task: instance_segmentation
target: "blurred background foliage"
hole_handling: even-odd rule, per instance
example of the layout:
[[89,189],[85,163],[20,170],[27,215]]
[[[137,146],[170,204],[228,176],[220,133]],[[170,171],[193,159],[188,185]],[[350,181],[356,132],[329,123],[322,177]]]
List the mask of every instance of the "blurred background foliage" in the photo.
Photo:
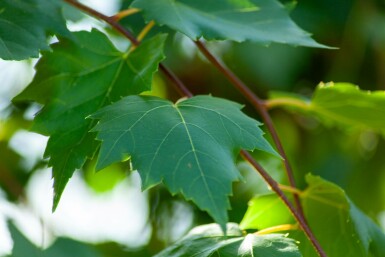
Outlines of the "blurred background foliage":
[[[339,48],[334,50],[293,47],[282,45],[263,46],[251,43],[212,42],[207,45],[218,56],[258,94],[267,98],[269,91],[284,91],[310,95],[320,81],[350,82],[368,90],[385,90],[385,2],[381,0],[325,0],[321,1],[301,0],[291,12],[291,17],[304,29],[311,32],[319,43]],[[271,113],[295,172],[299,187],[305,187],[304,175],[310,172],[341,186],[355,203],[362,210],[385,228],[385,141],[383,136],[367,131],[328,126],[311,117],[275,108]],[[31,80],[33,62],[19,63],[17,72],[7,72],[8,63],[2,62],[3,72],[0,71],[0,172],[1,199],[16,206],[23,204],[28,205],[30,198],[25,189],[35,173],[47,165],[41,155],[30,156],[34,151],[23,151],[31,141],[23,141],[22,136],[28,129],[34,114],[40,107],[32,105],[12,105],[10,100]],[[146,224],[144,232],[135,236],[142,237],[139,244],[112,242],[93,242],[102,255],[107,257],[132,256],[150,256],[182,236],[190,228],[196,225],[212,222],[209,216],[178,196],[171,196],[165,188],[158,186],[149,190],[145,196],[148,212],[144,213]],[[180,34],[170,33],[166,48],[167,64],[189,87],[194,94],[212,94],[245,104],[245,110],[251,117],[259,118],[247,101],[200,54],[189,39]],[[247,203],[255,194],[268,192],[266,186],[248,164],[239,159],[239,167],[246,181],[234,184],[234,195],[231,200],[230,222],[240,222],[246,210]],[[134,176],[127,163],[111,166],[95,175],[93,170],[94,164],[91,160],[79,174],[96,195],[106,194],[121,183],[131,184],[124,178]],[[279,161],[264,155],[255,156],[277,180],[284,183],[286,179]],[[154,80],[155,94],[178,100],[178,95],[172,89],[164,77],[157,75]],[[137,33],[145,26],[139,13],[121,20],[123,24]],[[68,7],[64,11],[73,24],[83,21],[84,16]],[[118,45],[125,46],[113,31],[106,27],[107,31]],[[130,4],[130,0],[115,1],[121,10]],[[150,33],[171,32],[164,28],[155,27]],[[36,216],[47,226],[46,222],[37,212]],[[283,1],[291,7],[292,1]],[[59,232],[52,236],[62,236]]]

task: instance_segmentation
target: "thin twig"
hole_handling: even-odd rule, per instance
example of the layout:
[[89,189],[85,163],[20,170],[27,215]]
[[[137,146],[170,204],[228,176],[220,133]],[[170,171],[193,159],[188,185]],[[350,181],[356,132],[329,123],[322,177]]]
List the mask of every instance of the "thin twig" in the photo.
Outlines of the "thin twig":
[[[327,257],[313,234],[304,219],[303,215],[301,215],[286,197],[279,187],[277,182],[254,160],[248,152],[242,150],[241,153],[254,167],[260,167],[256,170],[258,170],[267,183],[277,194],[288,207],[313,245],[321,257]],[[99,19],[103,20],[115,29],[132,42],[133,45],[139,45],[140,43],[132,34],[129,30],[126,29],[118,23],[113,19],[100,13],[93,9],[81,4],[75,0],[62,0],[85,12]],[[168,79],[172,81],[175,87],[181,95],[188,97],[192,97],[193,95],[178,77],[162,64],[159,65],[161,71],[165,74]],[[243,89],[251,92],[250,97],[255,99],[259,104],[263,105],[263,101],[258,98],[245,86]],[[267,117],[271,118],[270,117],[267,112],[265,108],[261,108],[267,113]],[[240,81],[234,74],[233,78]],[[270,118],[270,123],[274,130],[273,125]],[[231,75],[233,73],[227,73]]]
[[279,184],[279,188],[284,192],[288,192],[294,194],[296,194],[300,196],[304,193],[303,192],[297,188],[292,187],[290,186]]
[[[113,18],[105,15],[89,7],[82,4],[75,0],[62,0],[78,9],[92,16],[104,21],[121,34],[129,40],[134,46],[139,46],[140,42],[129,30],[125,28],[121,25]],[[173,82],[174,86],[179,93],[184,96],[192,97],[193,95],[176,75],[160,62],[159,68],[169,80]]]
[[242,157],[248,161],[258,172],[264,179],[271,188],[279,197],[283,201],[299,224],[306,235],[316,250],[320,257],[327,257],[326,253],[325,253],[317,240],[307,224],[303,217],[288,199],[284,193],[280,188],[278,183],[266,172],[260,164],[256,162],[252,156],[246,151],[242,149],[241,153]]
[[104,21],[112,26],[112,27],[123,35],[130,40],[133,45],[139,45],[140,42],[133,36],[131,32],[130,32],[121,25],[118,22],[113,16],[110,17],[103,14],[75,0],[63,0],[63,1],[88,14],[99,19]]
[[165,66],[161,63],[160,63],[159,67],[160,69],[167,78],[171,81],[172,81],[176,89],[180,94],[180,95],[185,96],[189,98],[193,96],[193,95],[180,79],[170,70]]
[[[263,100],[261,99],[247,86],[222,62],[212,54],[202,42],[198,40],[199,41],[194,41],[196,45],[206,58],[228,79],[245,97],[254,107],[260,114],[267,128],[270,133],[275,144],[280,154],[283,158],[284,165],[289,182],[290,186],[295,188],[296,186],[294,174],[283,147],[281,141],[275,128],[272,120],[265,105]],[[300,214],[304,217],[302,208],[298,194],[294,194],[294,198],[296,206]]]

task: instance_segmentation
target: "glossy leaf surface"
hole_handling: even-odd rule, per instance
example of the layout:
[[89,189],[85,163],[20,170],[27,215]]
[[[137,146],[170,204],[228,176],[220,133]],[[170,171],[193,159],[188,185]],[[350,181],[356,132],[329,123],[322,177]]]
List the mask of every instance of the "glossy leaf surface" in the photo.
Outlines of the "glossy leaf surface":
[[251,150],[257,149],[275,154],[274,150],[263,137],[263,133],[258,126],[262,124],[242,114],[240,105],[223,99],[207,96],[197,96],[174,104],[170,101],[148,96],[129,96],[114,104],[103,109],[91,117],[100,121],[93,130],[98,132],[98,137],[102,142],[97,166],[98,170],[115,162],[131,158],[133,168],[138,170],[142,178],[142,182],[145,189],[154,186],[162,181],[173,194],[180,192],[188,199],[193,201],[203,210],[207,211],[222,227],[227,221],[227,214],[226,210],[230,207],[227,196],[231,194],[231,183],[241,178],[234,162],[241,148]]
[[276,0],[243,0],[239,1],[227,0],[197,0],[193,1],[185,0],[136,0],[131,6],[142,9],[147,20],[154,20],[161,25],[165,25],[186,35],[192,39],[196,40],[202,37],[208,40],[224,40],[228,39],[240,42],[247,40],[264,44],[275,43],[280,43],[316,47],[326,47],[315,42],[308,33],[299,28],[290,18],[284,6]]

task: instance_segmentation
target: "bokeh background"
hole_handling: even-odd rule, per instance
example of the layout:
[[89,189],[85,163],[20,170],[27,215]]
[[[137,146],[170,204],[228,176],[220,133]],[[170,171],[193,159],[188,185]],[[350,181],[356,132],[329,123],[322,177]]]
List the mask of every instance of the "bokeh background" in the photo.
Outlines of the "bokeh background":
[[[0,61],[0,257],[9,254],[13,245],[6,221],[11,220],[26,237],[39,246],[47,247],[58,237],[68,237],[91,245],[105,257],[136,256],[151,256],[179,238],[195,225],[212,222],[209,216],[178,196],[171,196],[165,188],[160,185],[141,193],[139,175],[125,164],[115,165],[95,174],[93,170],[94,164],[91,160],[83,170],[78,171],[67,187],[56,212],[51,214],[52,184],[50,170],[47,166],[43,154],[47,138],[28,131],[34,116],[41,107],[31,102],[15,106],[10,102],[32,79],[34,72],[33,67],[37,60],[18,62]],[[252,43],[216,42],[207,45],[218,56],[260,96],[268,97],[270,91],[288,91],[310,96],[319,82],[350,82],[368,90],[385,90],[385,2],[381,0],[300,0],[291,12],[291,17],[304,29],[311,32],[319,43],[339,48],[334,50],[316,49],[278,45],[264,46]],[[344,189],[356,205],[385,229],[385,137],[372,132],[324,124],[315,118],[278,109],[271,112],[276,126],[293,165],[299,186],[305,188],[304,175],[311,172],[337,184]],[[260,119],[243,97],[200,54],[189,39],[180,34],[170,33],[166,48],[167,59],[165,63],[186,83],[194,94],[212,94],[245,104],[245,112],[255,118]],[[234,184],[234,195],[231,199],[230,221],[237,222],[241,220],[246,209],[248,200],[256,194],[268,191],[267,187],[247,164],[239,160],[239,167],[246,180]],[[70,21],[68,25],[71,30],[98,28],[109,34],[119,49],[126,49],[127,42],[102,23],[83,15],[67,6],[64,13]],[[117,1],[89,0],[83,2],[110,16],[130,4],[130,0]],[[278,181],[286,183],[280,161],[268,156],[255,156]],[[176,100],[178,96],[164,77],[157,73],[154,79],[154,94]],[[138,33],[144,24],[139,14],[121,20],[123,24]],[[164,28],[154,28],[152,33],[159,31],[170,32]],[[293,1],[282,1],[291,6]]]

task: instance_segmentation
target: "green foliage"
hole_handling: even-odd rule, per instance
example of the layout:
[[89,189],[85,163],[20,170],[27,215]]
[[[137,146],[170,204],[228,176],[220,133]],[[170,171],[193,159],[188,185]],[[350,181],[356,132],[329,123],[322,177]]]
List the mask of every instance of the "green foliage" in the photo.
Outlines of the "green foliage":
[[59,1],[55,0],[16,0],[2,0],[0,3],[0,58],[7,60],[20,60],[39,56],[39,51],[49,49],[47,42],[47,38],[48,34],[52,34],[70,36],[70,34],[66,27],[64,18],[62,16]]
[[9,227],[12,239],[14,243],[12,254],[7,257],[54,257],[67,257],[70,251],[72,257],[102,257],[99,253],[91,247],[73,240],[65,238],[60,238],[55,241],[53,245],[46,249],[42,250],[37,247],[32,243],[11,223],[9,223]]
[[241,148],[251,150],[257,149],[275,154],[275,152],[266,140],[262,137],[263,133],[258,127],[260,123],[248,117],[240,112],[241,106],[223,99],[206,96],[197,96],[174,104],[170,101],[148,96],[129,96],[116,103],[101,110],[90,117],[101,120],[93,130],[98,132],[98,138],[102,143],[98,159],[97,170],[116,162],[130,158],[134,169],[138,170],[141,175],[143,187],[148,189],[162,181],[173,194],[180,192],[188,199],[192,199],[202,210],[206,210],[220,224],[224,227],[228,219],[226,210],[230,207],[226,197],[232,193],[231,186],[232,182],[239,179],[240,175],[234,163],[235,158]]
[[239,226],[243,229],[257,229],[259,230],[283,224],[293,223],[293,219],[287,207],[282,203],[281,199],[274,194],[266,194],[257,196],[250,200],[248,209]]
[[280,234],[262,235],[254,235],[252,234],[244,235],[236,223],[229,223],[227,226],[227,233],[226,237],[216,224],[212,224],[196,227],[183,238],[179,241],[155,256],[156,257],[187,257],[191,256],[204,257],[239,257],[263,257],[267,256],[282,257],[298,257],[302,256],[299,251],[297,246],[294,240],[290,239],[285,236]]
[[134,50],[123,53],[118,51],[104,34],[96,30],[90,32],[77,32],[73,34],[75,41],[63,38],[57,43],[52,45],[53,51],[44,53],[36,67],[37,72],[31,84],[13,100],[33,100],[46,105],[34,120],[33,130],[50,137],[45,153],[45,157],[50,157],[49,165],[53,167],[54,187],[55,192],[54,203],[54,210],[66,185],[76,168],[80,169],[88,158],[92,158],[97,149],[99,144],[95,139],[95,133],[88,133],[94,124],[91,119],[85,119],[92,113],[126,95],[137,94],[151,89],[152,77],[157,68],[158,64],[164,57],[162,52],[165,35],[159,35],[142,44]]
[[[308,186],[300,195],[301,201],[308,223],[327,253],[329,257],[348,256],[384,256],[385,252],[385,248],[383,242],[385,242],[385,234],[379,229],[375,223],[358,209],[351,201],[340,187],[317,176],[309,175],[306,178]],[[242,227],[246,229],[263,229],[269,226],[274,226],[287,223],[292,223],[293,221],[285,206],[276,195],[267,195],[254,198],[250,203],[250,207],[241,223]],[[301,241],[300,248],[303,256],[319,256],[315,253],[313,248],[301,232],[294,232],[291,236]],[[273,204],[266,204],[262,207],[254,204],[268,200]],[[270,220],[273,213],[275,215],[274,220]]]
[[[290,162],[294,163],[294,175],[298,181],[308,172],[309,162],[318,167],[317,157],[332,159],[326,166],[330,178],[340,181],[339,186],[313,175],[306,176],[307,188],[299,194],[306,218],[315,236],[330,257],[350,256],[357,257],[385,257],[385,235],[376,224],[357,207],[342,188],[352,191],[342,171],[329,168],[336,164],[347,170],[353,169],[359,156],[361,170],[355,181],[369,181],[367,188],[359,188],[359,196],[369,188],[382,186],[383,156],[384,142],[375,135],[362,152],[356,151],[354,134],[348,141],[327,131],[322,138],[320,127],[302,117],[285,116],[280,112],[265,113],[263,108],[282,106],[297,114],[307,113],[327,124],[368,129],[373,133],[385,133],[385,91],[364,91],[349,83],[321,84],[315,89],[311,99],[291,91],[304,86],[299,81],[308,81],[291,74],[301,74],[299,67],[313,66],[308,49],[297,48],[289,53],[285,47],[255,48],[273,43],[322,48],[312,54],[317,57],[329,47],[316,42],[289,17],[287,9],[293,9],[294,2],[282,4],[277,0],[123,0],[120,14],[109,17],[75,3],[71,8],[65,7],[65,19],[62,15],[63,0],[1,0],[0,5],[0,58],[7,60],[21,60],[40,56],[33,81],[13,100],[19,105],[6,109],[0,102],[0,185],[12,201],[26,198],[24,188],[32,174],[19,167],[23,157],[9,147],[14,133],[30,124],[20,113],[29,109],[22,101],[35,101],[43,107],[34,118],[31,130],[50,137],[44,154],[52,168],[54,192],[53,209],[57,207],[62,193],[75,170],[81,169],[90,187],[100,193],[113,189],[131,167],[141,175],[143,189],[148,189],[152,215],[162,214],[148,222],[152,232],[149,244],[155,247],[134,253],[121,250],[121,255],[140,256],[239,256],[312,257],[317,255],[307,237],[299,230],[286,234],[249,234],[243,231],[300,227],[277,195],[267,194],[254,197],[240,224],[230,223],[243,215],[252,192],[263,192],[258,183],[238,184],[233,198],[232,182],[243,180],[239,170],[238,155],[241,150],[253,151],[255,161],[273,174],[282,170],[275,163],[282,160],[264,136],[260,123],[241,112],[242,105],[219,97],[198,96],[173,102],[180,97],[166,90],[166,78],[178,87],[179,91],[187,91],[180,84],[186,80],[186,88],[194,84],[194,92],[211,93],[234,99],[238,98],[195,52],[180,54],[181,49],[191,50],[189,45],[177,41],[182,38],[178,31],[193,40],[203,38],[210,41],[225,40],[239,42],[232,44],[219,44],[218,50],[232,68],[240,67],[242,80],[258,86],[253,90],[266,96],[276,82],[292,92],[276,93],[264,102],[252,103],[266,121],[271,134],[272,127],[277,127]],[[11,224],[10,229],[15,245],[11,257],[33,256],[69,256],[96,257],[102,256],[91,247],[62,237],[44,251],[31,243]],[[195,225],[214,221],[218,223],[196,227],[182,239],[164,249],[170,239],[159,240],[160,235],[171,235],[172,229],[158,224],[166,215],[170,226],[180,195],[200,208],[191,210]],[[333,11],[319,13],[329,19],[348,15],[340,13],[331,0],[302,2],[292,13],[293,17],[306,10],[302,17],[310,27],[323,21],[314,21],[320,4]],[[66,21],[77,21],[83,18],[82,11],[110,24],[115,31],[105,29],[103,33],[98,30],[71,32],[67,30]],[[374,41],[362,46],[378,46],[373,51],[380,65],[385,63],[384,51],[379,46],[385,45],[385,33],[380,33],[377,28],[370,32]],[[139,39],[123,53],[111,41],[119,43],[124,39],[114,32],[120,32],[130,39],[130,27]],[[357,11],[369,1],[356,1],[358,6],[351,6],[341,1],[342,11],[353,9]],[[168,61],[161,69],[167,76],[153,78],[166,52]],[[124,17],[128,5],[142,10],[132,16]],[[337,144],[353,153],[345,158],[339,158],[346,153],[333,148]],[[166,71],[165,66],[177,69],[181,80]],[[149,32],[152,26],[143,27],[152,20],[160,26]],[[242,92],[247,99],[253,98],[251,88]],[[334,72],[307,83],[314,85]],[[237,81],[224,67],[219,67],[222,72]],[[376,82],[382,85],[383,74],[377,74]],[[384,208],[379,207],[371,214],[374,218]],[[341,48],[350,43],[356,40],[345,39]],[[360,196],[365,202],[374,197]],[[92,173],[104,169],[96,177]],[[357,20],[352,10],[351,20]],[[240,65],[242,61],[253,68]],[[375,192],[385,193],[382,187]],[[357,73],[353,66],[349,73]],[[229,214],[230,204],[235,208]],[[358,50],[354,57],[361,58]],[[256,115],[246,108],[247,114]],[[340,59],[350,55],[345,52]],[[353,28],[346,28],[347,35]]]
[[224,40],[228,39],[240,42],[248,40],[269,45],[271,42],[314,47],[326,47],[312,40],[310,35],[302,30],[290,19],[284,6],[276,0],[244,0],[240,1],[226,0],[199,0],[194,1],[182,0],[160,0],[156,1],[148,0],[137,0],[133,2],[132,7],[143,9],[145,17],[148,21],[153,20],[160,24],[164,24],[175,30],[181,32],[194,40],[203,37],[208,40]]
[[327,123],[333,123],[370,129],[380,132],[384,132],[385,124],[385,119],[378,118],[384,115],[385,111],[385,91],[368,91],[360,90],[359,87],[346,83],[328,83],[326,84],[320,84],[316,89],[311,100],[305,98],[294,94],[284,94],[274,93],[272,99],[272,103],[277,103],[277,105],[288,106],[301,109],[317,116],[323,121]]
[[[308,175],[307,180],[309,186],[303,193],[301,197],[306,216],[313,231],[317,234],[321,244],[325,245],[325,250],[331,257],[344,255],[351,256],[369,256],[369,253],[375,256],[381,256],[385,255],[385,250],[383,242],[385,242],[385,236],[375,224],[367,217],[352,203],[343,190],[334,184],[324,180],[319,177]],[[303,253],[307,256],[317,256],[309,246]],[[333,244],[329,241],[332,236],[334,241],[339,243]],[[325,217],[325,219],[320,219],[320,217]],[[306,244],[304,242],[304,249]]]

